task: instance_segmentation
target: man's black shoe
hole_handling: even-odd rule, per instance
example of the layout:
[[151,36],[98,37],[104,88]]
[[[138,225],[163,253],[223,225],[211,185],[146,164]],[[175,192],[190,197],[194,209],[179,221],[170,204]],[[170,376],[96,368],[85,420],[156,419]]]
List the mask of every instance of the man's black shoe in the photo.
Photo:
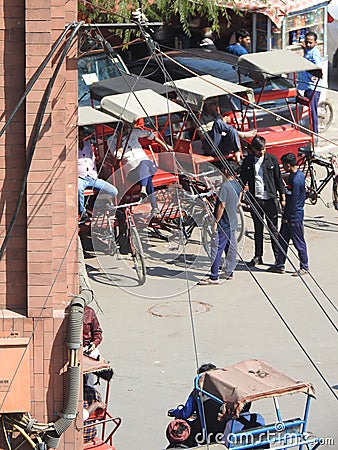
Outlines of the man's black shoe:
[[247,263],[248,268],[249,267],[253,267],[257,265],[262,265],[263,263],[262,257],[259,257],[255,256],[252,260]]
[[285,273],[285,269],[277,267],[274,265],[270,266],[267,270],[267,272],[280,274],[284,274]]

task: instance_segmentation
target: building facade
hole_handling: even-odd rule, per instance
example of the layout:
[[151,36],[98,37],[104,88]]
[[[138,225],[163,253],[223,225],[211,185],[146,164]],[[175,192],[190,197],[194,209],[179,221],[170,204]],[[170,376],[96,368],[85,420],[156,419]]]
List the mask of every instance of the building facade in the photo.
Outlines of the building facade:
[[[0,139],[0,230],[2,250],[0,264],[0,304],[1,308],[0,331],[0,352],[7,356],[16,369],[10,376],[0,369],[0,415],[10,409],[20,408],[20,402],[29,401],[29,414],[40,423],[56,421],[55,411],[62,411],[65,390],[64,369],[67,359],[65,341],[67,330],[67,307],[73,295],[78,292],[77,205],[77,39],[72,40],[65,60],[61,63],[63,51],[73,28],[69,30],[41,71],[41,65],[68,25],[77,20],[77,0],[0,0],[0,53],[1,57],[0,76],[1,130],[5,130]],[[76,431],[75,423],[61,437],[59,448],[82,448],[82,434]],[[12,394],[15,381],[26,386],[22,397]],[[15,352],[7,347],[18,347],[22,348],[22,357],[13,362]],[[28,372],[21,370],[21,362],[28,358]],[[0,448],[7,448],[2,431],[0,437]],[[26,98],[21,100],[27,86],[31,88]],[[13,110],[22,101],[21,105],[12,119]]]

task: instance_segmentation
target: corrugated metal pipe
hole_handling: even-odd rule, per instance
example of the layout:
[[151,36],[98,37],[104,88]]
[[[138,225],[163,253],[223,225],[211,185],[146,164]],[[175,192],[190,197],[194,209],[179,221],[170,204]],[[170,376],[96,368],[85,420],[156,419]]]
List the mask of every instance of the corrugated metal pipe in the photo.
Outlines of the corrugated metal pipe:
[[93,299],[93,292],[89,288],[87,281],[87,277],[84,260],[82,247],[80,243],[79,248],[79,266],[80,288],[80,294],[72,299],[69,309],[69,320],[67,344],[68,349],[67,394],[64,403],[63,411],[58,415],[60,416],[54,424],[54,430],[47,432],[44,438],[45,443],[51,448],[57,448],[61,436],[69,427],[77,415],[78,409],[80,383],[81,381],[81,367],[79,361],[79,350],[82,344],[82,333],[83,319],[85,306],[89,304]]

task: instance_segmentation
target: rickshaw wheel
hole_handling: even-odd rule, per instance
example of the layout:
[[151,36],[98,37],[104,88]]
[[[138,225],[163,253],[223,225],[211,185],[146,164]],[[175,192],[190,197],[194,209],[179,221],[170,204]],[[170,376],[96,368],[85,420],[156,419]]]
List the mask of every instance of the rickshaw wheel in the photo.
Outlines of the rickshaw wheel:
[[318,116],[318,133],[322,133],[326,132],[332,123],[333,119],[333,107],[331,101],[327,100],[326,100],[319,103],[317,108]]
[[131,226],[129,231],[131,236],[129,236],[130,240],[131,253],[133,260],[134,264],[134,268],[138,277],[139,285],[143,285],[146,280],[146,268],[141,241],[138,233],[135,227]]

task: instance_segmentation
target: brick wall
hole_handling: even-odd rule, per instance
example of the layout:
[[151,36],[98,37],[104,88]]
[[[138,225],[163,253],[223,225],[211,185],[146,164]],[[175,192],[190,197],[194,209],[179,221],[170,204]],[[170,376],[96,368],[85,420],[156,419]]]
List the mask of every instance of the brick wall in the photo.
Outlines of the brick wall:
[[[77,69],[77,44],[75,40],[62,66],[51,93],[43,119],[18,216],[0,265],[0,305],[2,316],[0,323],[0,332],[17,333],[23,337],[31,337],[29,346],[31,369],[30,391],[31,395],[31,415],[40,422],[55,421],[54,411],[62,410],[65,388],[64,377],[62,369],[66,363],[67,353],[64,343],[67,330],[66,309],[72,293],[77,292],[78,277],[77,234]],[[77,20],[77,0],[0,0],[0,102],[1,106],[0,129],[5,124],[22,94],[55,42],[68,24]],[[46,87],[52,76],[63,48],[63,44],[49,62],[0,141],[0,228],[1,244],[9,226],[22,184],[28,157],[27,149],[31,146],[39,112]],[[71,426],[61,440],[59,448],[82,448],[82,436]],[[0,435],[0,449],[5,447]]]

